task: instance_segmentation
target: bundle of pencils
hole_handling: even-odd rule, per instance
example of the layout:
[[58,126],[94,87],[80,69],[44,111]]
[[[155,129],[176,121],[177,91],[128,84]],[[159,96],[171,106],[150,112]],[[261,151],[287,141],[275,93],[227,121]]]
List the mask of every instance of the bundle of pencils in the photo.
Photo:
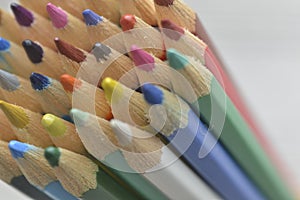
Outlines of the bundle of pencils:
[[71,0],[20,0],[21,4],[15,3],[10,4],[13,15],[4,10],[0,11],[0,179],[35,199],[147,199],[151,200],[168,199],[271,199],[271,200],[294,198],[272,162],[277,162],[268,143],[257,129],[220,64],[206,43],[200,39],[204,30],[196,14],[181,0]]

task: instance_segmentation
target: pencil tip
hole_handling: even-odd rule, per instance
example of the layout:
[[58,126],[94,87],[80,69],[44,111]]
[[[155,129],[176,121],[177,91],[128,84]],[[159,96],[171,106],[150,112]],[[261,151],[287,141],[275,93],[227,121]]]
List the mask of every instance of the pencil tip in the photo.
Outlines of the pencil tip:
[[145,71],[152,71],[155,67],[154,63],[155,63],[154,57],[142,49],[136,46],[137,45],[132,45],[130,50],[132,51],[130,53],[134,62],[135,66]]
[[60,79],[60,83],[61,83],[65,91],[69,92],[73,92],[75,88],[76,89],[79,88],[81,85],[81,81],[72,76],[67,74],[62,74],[64,75],[61,75]]
[[112,53],[111,49],[107,46],[101,43],[96,43],[93,47],[93,48],[91,52],[95,57],[98,62],[100,62],[100,60],[107,60],[107,56],[108,58],[111,53]]
[[167,58],[170,66],[175,69],[178,70],[182,69],[183,68],[187,65],[189,64],[189,62],[186,57],[177,51],[178,50],[172,49],[168,49],[167,52]]
[[44,152],[44,156],[52,168],[53,167],[58,167],[59,165],[59,161],[61,153],[60,152],[59,148],[55,147],[47,147]]
[[116,135],[118,140],[118,143],[123,146],[126,146],[131,144],[132,140],[132,132],[130,128],[127,124],[115,119],[113,119],[110,121],[110,125],[113,131]]
[[51,84],[52,80],[48,77],[44,75],[36,73],[32,73],[30,77],[31,84],[33,89],[36,90],[40,91],[48,88]]
[[177,41],[181,38],[184,33],[185,32],[183,28],[180,27],[171,21],[167,19],[166,20],[162,20],[161,23],[163,29],[162,30],[165,35],[170,38]]
[[41,46],[38,44],[28,39],[22,42],[22,45],[30,61],[35,64],[42,62],[44,52]]
[[162,6],[168,6],[173,5],[174,0],[154,0],[155,4]]
[[17,90],[20,86],[20,82],[18,78],[18,77],[13,74],[10,73],[3,70],[0,70],[0,87],[4,89],[4,90],[11,91]]
[[122,16],[120,20],[120,24],[122,28],[123,31],[127,31],[133,29],[136,23],[136,20],[134,15],[130,14],[125,14],[127,15]]
[[8,146],[10,150],[12,156],[16,159],[20,158],[24,158],[24,154],[29,150],[33,148],[33,146],[29,145],[30,144],[20,142],[15,140],[13,140],[9,142]]
[[142,90],[144,97],[144,98],[148,103],[152,105],[157,104],[162,104],[164,96],[162,90],[157,87],[151,84],[147,83],[142,86]]
[[78,109],[74,108],[72,110],[71,108],[70,114],[74,122],[77,126],[84,126],[89,119],[89,113],[87,113]]
[[89,9],[87,9],[83,11],[82,14],[84,18],[84,20],[87,26],[95,26],[103,21],[103,17],[101,16],[100,16],[91,10]]
[[65,27],[68,23],[68,17],[66,12],[59,7],[56,6],[50,3],[48,3],[46,7],[48,14],[51,19],[52,23],[54,27],[60,29]]
[[34,21],[34,17],[31,11],[28,10],[22,6],[16,3],[11,3],[13,4],[10,4],[11,9],[15,17],[15,18],[19,25],[29,27]]
[[58,50],[61,54],[74,61],[78,63],[83,62],[86,58],[86,56],[83,51],[72,45],[62,40],[57,37],[54,40],[55,43]]
[[[104,79],[103,80],[101,83],[101,87],[103,88],[105,95],[106,99],[110,102],[109,103],[111,102],[113,93],[117,94],[121,92],[122,91],[120,86],[118,82],[108,77]],[[116,97],[118,96],[113,96]]]
[[54,137],[63,136],[65,133],[67,128],[63,121],[63,119],[61,119],[51,114],[45,114],[42,118],[41,123],[42,125],[47,131],[50,135],[50,136]]
[[6,51],[10,49],[10,45],[11,46],[9,41],[1,37],[0,38],[0,51]]
[[17,128],[22,129],[26,127],[29,123],[30,121],[28,115],[27,115],[22,107],[0,100],[0,107],[13,126],[14,126]]

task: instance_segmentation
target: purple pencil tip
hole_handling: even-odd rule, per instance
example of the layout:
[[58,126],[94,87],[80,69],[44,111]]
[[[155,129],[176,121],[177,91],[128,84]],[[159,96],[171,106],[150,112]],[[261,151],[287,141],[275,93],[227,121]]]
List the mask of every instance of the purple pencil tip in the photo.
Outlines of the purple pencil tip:
[[34,17],[31,11],[28,10],[20,5],[16,3],[12,3],[10,6],[13,13],[17,22],[20,24],[18,25],[29,27],[33,23],[34,19]]

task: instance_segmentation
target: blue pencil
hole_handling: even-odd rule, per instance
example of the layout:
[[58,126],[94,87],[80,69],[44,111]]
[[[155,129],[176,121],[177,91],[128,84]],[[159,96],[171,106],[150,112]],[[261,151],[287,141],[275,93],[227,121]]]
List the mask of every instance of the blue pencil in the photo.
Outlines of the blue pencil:
[[52,169],[44,158],[44,150],[35,146],[13,140],[9,142],[9,148],[11,152],[12,157],[16,160],[16,162],[26,178],[32,184],[52,198],[56,200],[75,200],[79,199],[69,193],[65,190],[57,179]]
[[[251,200],[264,199],[262,195],[231,158],[220,143],[214,137],[207,128],[207,126],[203,124],[186,103],[177,96],[167,91],[150,84],[145,84],[142,88],[145,100],[151,105],[160,105],[159,111],[160,110],[164,109],[168,118],[160,132],[165,136],[164,139],[171,143],[172,147],[179,153],[183,155],[183,157],[192,168],[201,176],[216,190],[226,199],[247,199]],[[208,155],[203,158],[199,158],[199,151],[202,144],[206,148],[211,148],[210,144],[215,144]],[[161,115],[158,111],[158,116],[152,115],[154,119],[162,119]],[[169,128],[177,129],[172,133],[166,130],[172,130]],[[205,137],[209,143],[203,143]]]

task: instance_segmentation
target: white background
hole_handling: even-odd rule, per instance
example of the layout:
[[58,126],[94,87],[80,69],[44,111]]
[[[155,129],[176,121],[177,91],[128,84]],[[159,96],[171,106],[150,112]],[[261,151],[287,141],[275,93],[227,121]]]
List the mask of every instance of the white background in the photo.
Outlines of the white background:
[[[197,11],[210,36],[221,55],[230,73],[244,98],[259,124],[276,149],[280,157],[290,172],[290,176],[299,187],[300,185],[300,147],[298,144],[300,140],[300,132],[297,127],[300,123],[300,81],[299,77],[300,69],[300,1],[292,0],[250,0],[252,1],[222,0],[184,0],[189,4]],[[20,199],[12,196],[10,198],[6,195],[17,195],[5,192],[11,190],[0,186],[0,199]],[[1,7],[8,8],[8,0],[0,0]]]

